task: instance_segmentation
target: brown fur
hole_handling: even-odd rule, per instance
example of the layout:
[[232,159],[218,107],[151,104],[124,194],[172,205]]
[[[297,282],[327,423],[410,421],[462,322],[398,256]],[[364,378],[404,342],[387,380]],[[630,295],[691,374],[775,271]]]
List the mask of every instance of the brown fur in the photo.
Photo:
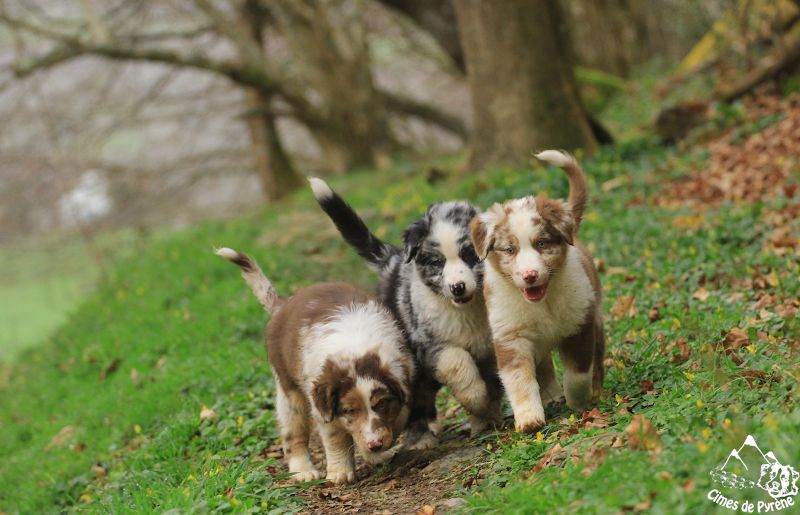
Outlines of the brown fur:
[[[393,454],[387,451],[394,443],[394,435],[402,429],[408,414],[407,395],[413,375],[413,357],[405,350],[402,334],[386,309],[380,307],[366,292],[345,283],[324,283],[305,288],[289,299],[280,298],[274,288],[255,262],[246,255],[223,247],[216,253],[239,266],[245,281],[272,318],[266,330],[266,347],[276,381],[276,406],[285,456],[296,481],[307,481],[320,478],[308,451],[308,443],[312,422],[316,420],[326,454],[327,478],[337,484],[355,480],[354,442],[367,461],[378,462]],[[375,348],[379,351],[367,353],[357,358],[334,355],[317,338],[338,337],[336,345],[343,345],[341,338],[350,336],[326,331],[341,331],[328,320],[338,316],[342,308],[348,308],[341,315],[343,324],[351,323],[364,314],[379,324]],[[398,360],[392,366],[401,370],[401,377],[395,377],[383,359]],[[306,377],[317,366],[322,367],[315,377]],[[348,310],[357,306],[364,311],[357,313]],[[350,330],[358,332],[360,327],[344,325]],[[371,386],[370,393],[358,385]],[[369,378],[368,382],[361,383],[359,378]],[[356,345],[364,345],[363,338]]]
[[[599,308],[601,304],[601,285],[591,255],[576,239],[587,199],[586,180],[577,162],[572,160],[563,167],[570,183],[570,194],[567,202],[540,195],[494,205],[486,214],[475,218],[471,224],[471,235],[479,257],[486,258],[491,268],[499,274],[499,280],[510,283],[517,289],[521,289],[521,265],[516,261],[521,248],[533,248],[539,255],[540,260],[538,267],[540,282],[536,286],[547,285],[564,267],[570,245],[578,250],[581,264],[594,293],[584,321],[577,333],[565,338],[556,345],[565,368],[571,372],[584,373],[593,368],[592,389],[595,396],[599,395],[602,387],[605,345]],[[555,381],[555,371],[550,353],[540,358],[542,362],[534,364],[533,347],[529,351],[520,345],[523,329],[531,324],[536,324],[536,320],[520,320],[518,330],[495,335],[494,345],[498,367],[510,381],[505,385],[510,397],[529,398],[526,387],[535,381],[552,397],[560,391],[557,385],[551,389],[547,387]],[[521,233],[509,224],[520,219],[529,208],[534,229]],[[521,431],[537,430],[545,421],[531,420],[526,416]],[[484,293],[490,306],[493,296],[499,294],[490,281],[485,281]],[[518,234],[524,234],[532,241],[517,241]],[[576,405],[581,403],[578,396],[574,398]],[[569,390],[575,392],[585,391],[580,388]],[[545,297],[554,293],[548,290]]]
[[284,302],[280,309],[275,313],[266,330],[266,349],[274,372],[287,394],[292,390],[300,389],[302,361],[300,342],[301,329],[309,327],[327,318],[341,306],[351,303],[363,303],[369,301],[371,297],[365,292],[344,282],[331,282],[314,285],[301,290],[295,295]]

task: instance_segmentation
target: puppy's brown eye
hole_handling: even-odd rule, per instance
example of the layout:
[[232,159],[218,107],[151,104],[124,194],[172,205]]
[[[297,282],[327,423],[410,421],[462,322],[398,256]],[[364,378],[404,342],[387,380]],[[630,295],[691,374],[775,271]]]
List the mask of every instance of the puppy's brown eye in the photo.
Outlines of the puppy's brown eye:
[[358,409],[346,407],[342,409],[342,413],[346,416],[353,416],[358,413]]

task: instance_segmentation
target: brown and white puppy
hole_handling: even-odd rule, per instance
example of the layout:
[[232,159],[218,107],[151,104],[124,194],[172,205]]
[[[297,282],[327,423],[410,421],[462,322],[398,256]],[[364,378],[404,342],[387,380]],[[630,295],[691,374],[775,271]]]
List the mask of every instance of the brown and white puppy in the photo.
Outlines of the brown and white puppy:
[[471,224],[471,237],[479,257],[486,260],[484,290],[499,373],[513,409],[517,429],[523,432],[534,432],[545,424],[544,404],[562,398],[562,390],[556,378],[551,352],[557,349],[562,359],[564,371],[564,392],[568,406],[576,410],[583,410],[602,389],[604,342],[599,278],[589,252],[575,240],[587,198],[585,177],[574,157],[550,149],[537,155],[539,159],[564,169],[569,179],[570,191],[568,202],[554,200],[541,195],[509,200],[474,218]]
[[265,309],[272,315],[266,334],[266,346],[276,383],[276,408],[285,458],[296,481],[308,481],[322,477],[311,461],[308,449],[309,436],[312,425],[318,430],[325,450],[327,471],[326,478],[337,484],[355,480],[354,447],[368,463],[380,463],[392,457],[397,449],[392,447],[407,421],[410,401],[410,388],[414,375],[413,358],[407,350],[402,333],[390,312],[366,293],[346,283],[322,283],[301,290],[289,298],[281,298],[256,263],[247,256],[226,247],[216,253],[239,266],[243,277]]

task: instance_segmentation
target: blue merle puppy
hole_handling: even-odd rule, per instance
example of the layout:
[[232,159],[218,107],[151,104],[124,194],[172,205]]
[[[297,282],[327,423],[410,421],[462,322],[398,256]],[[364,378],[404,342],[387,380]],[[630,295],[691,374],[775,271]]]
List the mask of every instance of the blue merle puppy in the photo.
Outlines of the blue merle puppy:
[[501,421],[502,387],[498,377],[482,290],[483,266],[478,258],[470,238],[469,222],[479,211],[465,200],[432,204],[423,217],[405,229],[402,248],[383,242],[373,234],[352,208],[321,179],[310,178],[310,185],[319,204],[334,223],[345,240],[379,275],[379,299],[389,307],[400,322],[418,362],[419,373],[413,392],[413,401],[406,434],[406,446],[417,449],[429,448],[438,443],[431,426],[436,420],[435,397],[441,386],[446,385],[468,412],[473,435]]

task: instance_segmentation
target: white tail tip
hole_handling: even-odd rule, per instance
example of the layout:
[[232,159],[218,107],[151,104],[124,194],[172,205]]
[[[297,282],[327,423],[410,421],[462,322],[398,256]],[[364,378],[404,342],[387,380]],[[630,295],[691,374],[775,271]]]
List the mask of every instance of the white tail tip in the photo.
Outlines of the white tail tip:
[[325,181],[319,178],[313,177],[309,177],[308,179],[311,188],[315,197],[319,201],[323,201],[331,198],[335,195],[333,191]]
[[240,254],[235,250],[228,248],[224,247],[222,248],[216,249],[215,254],[224,258],[228,260],[232,260],[236,258]]
[[545,150],[535,155],[536,158],[549,164],[563,168],[564,167],[576,163],[573,157],[565,152],[554,150]]

